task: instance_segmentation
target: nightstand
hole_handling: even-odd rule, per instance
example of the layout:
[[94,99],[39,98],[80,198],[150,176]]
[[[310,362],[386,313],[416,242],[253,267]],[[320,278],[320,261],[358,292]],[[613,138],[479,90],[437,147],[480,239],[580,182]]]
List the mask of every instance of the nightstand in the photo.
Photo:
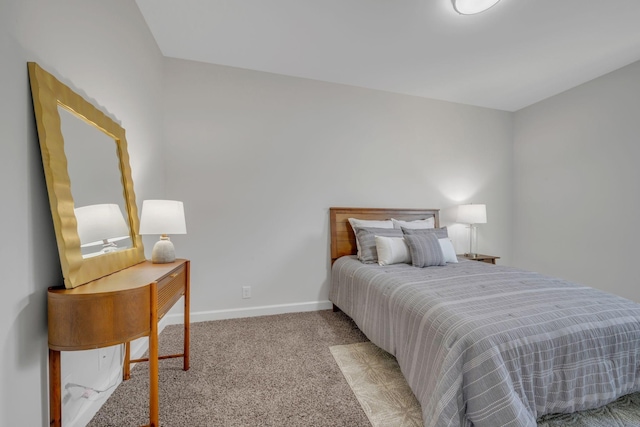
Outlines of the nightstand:
[[500,257],[496,256],[487,255],[481,254],[476,254],[472,256],[468,254],[458,254],[457,256],[465,259],[483,262],[496,265],[496,259],[500,259]]

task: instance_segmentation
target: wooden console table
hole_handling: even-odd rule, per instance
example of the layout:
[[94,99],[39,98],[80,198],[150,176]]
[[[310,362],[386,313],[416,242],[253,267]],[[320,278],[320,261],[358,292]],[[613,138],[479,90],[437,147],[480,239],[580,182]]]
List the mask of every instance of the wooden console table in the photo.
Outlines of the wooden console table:
[[[125,343],[125,356],[123,374],[125,381],[130,375],[130,363],[150,361],[150,427],[159,427],[158,368],[159,358],[183,357],[185,371],[189,369],[190,260],[177,260],[173,263],[157,264],[146,261],[73,289],[49,288],[48,297],[49,385],[50,426],[61,427],[61,373],[60,352],[93,349]],[[184,353],[159,357],[157,323],[184,294]],[[149,359],[130,360],[130,341],[144,336],[149,336]]]

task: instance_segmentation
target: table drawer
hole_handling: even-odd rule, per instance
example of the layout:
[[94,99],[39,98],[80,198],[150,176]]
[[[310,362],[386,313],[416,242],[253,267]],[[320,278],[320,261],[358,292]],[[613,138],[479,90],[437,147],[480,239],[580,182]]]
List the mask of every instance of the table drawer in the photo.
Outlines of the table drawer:
[[185,265],[182,265],[171,272],[158,282],[158,319],[161,319],[170,309],[180,297],[184,295],[186,288],[187,275]]

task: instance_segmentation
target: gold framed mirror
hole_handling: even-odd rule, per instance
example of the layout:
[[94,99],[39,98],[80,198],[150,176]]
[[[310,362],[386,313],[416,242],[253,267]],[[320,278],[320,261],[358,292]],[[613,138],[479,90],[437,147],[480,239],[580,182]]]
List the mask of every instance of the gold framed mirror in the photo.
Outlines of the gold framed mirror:
[[[124,129],[100,110],[35,63],[29,61],[28,66],[35,115],[47,188],[65,287],[73,288],[144,261],[144,249],[139,230],[139,222]],[[96,233],[85,219],[87,210],[93,212],[90,216],[96,224],[105,225],[108,221],[98,212],[115,214],[121,218],[116,220],[117,230],[108,235]],[[88,158],[88,153],[95,153],[94,158]]]

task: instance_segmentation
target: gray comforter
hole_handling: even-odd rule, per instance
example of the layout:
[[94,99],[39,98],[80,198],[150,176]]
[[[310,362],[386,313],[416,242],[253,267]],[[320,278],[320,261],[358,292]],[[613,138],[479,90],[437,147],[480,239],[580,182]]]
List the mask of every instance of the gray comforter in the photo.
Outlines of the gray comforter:
[[575,411],[602,406],[623,395],[640,390],[640,305],[626,299],[587,287],[525,271],[467,260],[441,267],[416,268],[403,264],[382,267],[360,262],[353,257],[342,257],[333,265],[330,300],[354,320],[371,341],[396,357],[403,373],[422,407],[424,426],[475,426],[480,427],[517,426],[536,426],[536,419],[544,414]]

